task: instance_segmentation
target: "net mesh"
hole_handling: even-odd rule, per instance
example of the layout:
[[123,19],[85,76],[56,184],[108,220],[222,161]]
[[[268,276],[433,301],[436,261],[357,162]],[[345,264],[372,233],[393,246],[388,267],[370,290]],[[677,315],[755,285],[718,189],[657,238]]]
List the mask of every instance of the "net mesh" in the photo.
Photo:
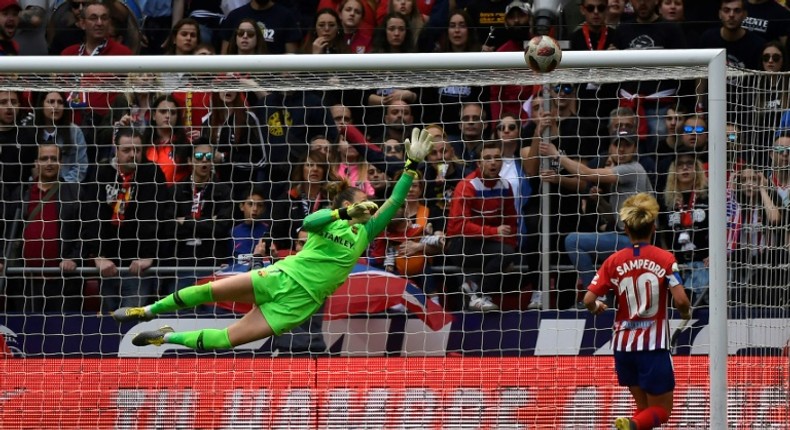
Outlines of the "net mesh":
[[[544,110],[557,127],[553,144],[590,168],[611,169],[620,155],[610,141],[622,130],[633,131],[645,177],[662,207],[656,240],[676,255],[696,313],[688,326],[671,312],[666,346],[674,352],[677,387],[671,428],[707,428],[709,389],[707,288],[706,267],[709,234],[728,234],[730,420],[737,427],[785,428],[790,419],[787,226],[790,207],[790,138],[784,139],[788,75],[728,70],[728,208],[708,208],[704,189],[682,189],[688,184],[705,188],[707,117],[694,111],[705,103],[703,67],[564,69],[542,76],[523,70],[425,70],[408,72],[164,73],[141,79],[139,74],[17,74],[0,76],[0,131],[4,157],[5,310],[0,317],[3,369],[0,423],[23,425],[91,427],[111,426],[309,428],[590,428],[608,425],[614,416],[631,414],[631,396],[616,384],[610,352],[614,311],[595,318],[575,308],[585,285],[613,247],[601,236],[587,236],[587,245],[567,239],[574,233],[617,232],[616,194],[638,191],[601,178],[541,157],[538,118]],[[151,322],[119,325],[105,315],[123,302],[146,304],[178,288],[248,270],[252,262],[267,265],[304,245],[298,231],[304,216],[330,203],[309,187],[312,168],[326,168],[317,178],[344,176],[380,202],[393,188],[398,161],[363,159],[373,143],[388,157],[404,156],[396,141],[409,136],[408,126],[437,124],[445,131],[437,139],[453,149],[428,160],[417,205],[408,207],[366,254],[367,259],[315,315],[290,334],[247,344],[226,352],[196,352],[175,346],[137,348],[130,343],[135,333],[168,324],[178,331],[227,327],[251,308],[233,302],[170,314]],[[516,124],[516,151],[509,154],[508,183],[524,192],[512,203],[518,217],[511,259],[491,259],[503,250],[475,243],[468,230],[451,239],[451,206],[478,198],[476,211],[503,209],[484,206],[498,193],[481,187],[464,199],[453,194],[457,183],[475,170],[482,147],[465,143],[476,129],[480,142],[506,140],[510,123]],[[46,94],[59,91],[68,119],[57,131],[72,136],[60,149],[61,213],[43,207],[34,217],[30,188],[48,161],[36,162],[48,132]],[[145,146],[138,155],[163,167],[135,185],[101,174],[116,172],[123,156],[114,142],[128,126],[142,132]],[[516,88],[514,117],[493,117],[503,91],[492,95],[492,86]],[[707,231],[709,212],[727,210],[728,232]],[[215,193],[193,185],[195,175],[208,160]],[[2,124],[7,91],[17,92],[16,119]],[[411,113],[382,105],[399,88]],[[116,272],[100,274],[93,257],[115,257]],[[303,161],[324,144],[334,159]],[[537,101],[544,83],[552,101],[548,110]],[[682,94],[661,93],[656,81],[668,82]],[[65,173],[80,183],[69,198]],[[111,241],[122,256],[101,255]],[[573,245],[592,261],[569,257]],[[131,219],[137,223],[123,235],[116,229]],[[482,236],[496,236],[498,224],[490,224]],[[157,260],[139,274],[139,260]],[[61,260],[73,260],[76,268],[61,269]],[[253,250],[261,237],[268,248],[261,252]],[[45,245],[59,239],[62,247],[54,251]],[[680,177],[688,171],[698,174],[693,182]],[[146,108],[163,94],[173,98]],[[180,145],[156,149],[180,138]],[[331,109],[341,102],[349,111]],[[179,164],[191,168],[179,176]],[[347,131],[353,122],[360,135]]]

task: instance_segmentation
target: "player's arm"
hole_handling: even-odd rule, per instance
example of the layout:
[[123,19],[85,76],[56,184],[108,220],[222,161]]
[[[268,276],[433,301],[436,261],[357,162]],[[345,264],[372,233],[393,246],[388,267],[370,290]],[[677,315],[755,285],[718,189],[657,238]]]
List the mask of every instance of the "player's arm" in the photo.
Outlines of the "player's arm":
[[339,213],[330,209],[322,209],[308,215],[303,221],[302,229],[308,232],[315,232],[319,231],[339,218]]
[[682,278],[680,275],[677,263],[673,261],[671,265],[671,269],[670,273],[666,278],[669,285],[669,290],[672,296],[676,308],[680,313],[683,319],[691,319],[691,308],[690,301],[685,292],[685,289],[682,283]]
[[607,304],[598,300],[598,297],[605,295],[613,286],[608,275],[610,264],[610,259],[606,259],[601,266],[590,284],[582,302],[587,309],[596,316],[608,309]]
[[598,300],[599,296],[591,291],[587,291],[583,299],[583,302],[585,306],[592,314],[597,315],[605,311],[608,307],[606,304]]
[[381,233],[394,216],[397,210],[404,204],[406,196],[413,181],[418,175],[416,171],[418,164],[423,161],[426,155],[431,151],[433,144],[432,137],[426,130],[416,128],[412,130],[411,139],[406,139],[404,145],[406,150],[407,160],[404,167],[404,173],[396,184],[392,194],[376,213],[366,224],[367,235],[370,242]]

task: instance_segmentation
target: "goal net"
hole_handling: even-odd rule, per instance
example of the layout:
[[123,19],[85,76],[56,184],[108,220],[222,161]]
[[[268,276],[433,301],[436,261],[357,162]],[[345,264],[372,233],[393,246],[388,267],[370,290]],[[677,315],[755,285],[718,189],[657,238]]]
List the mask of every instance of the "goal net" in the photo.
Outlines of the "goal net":
[[[617,385],[611,350],[613,310],[595,317],[577,305],[603,258],[624,244],[616,212],[623,197],[642,191],[655,195],[661,207],[655,242],[674,252],[695,311],[688,325],[671,309],[666,344],[675,355],[675,408],[668,428],[741,428],[784,428],[790,420],[787,225],[790,220],[790,116],[786,75],[728,70],[725,90],[722,53],[693,51],[565,53],[560,70],[542,76],[525,70],[522,53],[492,54],[244,57],[76,58],[4,60],[0,82],[0,156],[2,160],[3,261],[0,360],[0,427],[313,428],[600,428],[634,412],[630,393]],[[198,353],[176,345],[137,347],[130,342],[134,334],[167,325],[178,331],[228,327],[253,308],[247,303],[212,303],[135,324],[118,324],[106,315],[119,306],[143,306],[179,289],[267,266],[300,251],[310,236],[300,229],[306,215],[333,205],[326,185],[343,179],[380,204],[389,196],[404,164],[404,141],[415,127],[429,129],[436,143],[399,213],[317,314],[289,333],[222,351]],[[556,162],[559,152],[574,163]]]

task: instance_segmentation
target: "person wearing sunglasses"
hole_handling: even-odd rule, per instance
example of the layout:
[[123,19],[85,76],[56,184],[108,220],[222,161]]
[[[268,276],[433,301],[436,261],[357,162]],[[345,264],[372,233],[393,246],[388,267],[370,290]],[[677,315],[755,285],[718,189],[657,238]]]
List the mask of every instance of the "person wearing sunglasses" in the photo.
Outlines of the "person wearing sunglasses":
[[719,10],[720,27],[710,29],[702,34],[699,43],[699,48],[723,48],[727,49],[728,65],[755,70],[762,70],[760,58],[762,48],[765,44],[765,40],[755,32],[748,31],[743,25],[747,17],[746,0],[729,0],[721,2]]
[[230,186],[224,183],[215,182],[213,165],[215,153],[207,138],[201,137],[193,141],[189,159],[192,175],[175,184],[174,190],[176,227],[175,231],[176,243],[176,266],[181,267],[194,268],[194,270],[178,271],[177,289],[193,284],[196,280],[212,274],[215,267],[228,263],[230,255],[230,233],[233,226],[233,205]]
[[[790,62],[786,61],[786,48],[778,41],[774,40],[766,43],[762,48],[761,61],[761,71],[770,72],[759,76],[756,87],[752,90],[754,94],[754,101],[756,128],[762,130],[774,130],[779,127],[785,127],[781,124],[782,115],[790,106],[790,80],[781,72],[787,72]],[[771,138],[767,136],[759,141],[767,141]]]
[[276,2],[272,0],[251,0],[250,2],[231,11],[222,22],[221,38],[223,39],[221,50],[221,54],[227,54],[231,43],[237,38],[237,30],[242,20],[249,19],[262,29],[266,29],[266,33],[258,40],[259,44],[265,43],[270,54],[298,53],[302,37],[298,18],[292,10],[281,2]]
[[268,54],[268,49],[262,32],[257,22],[251,19],[244,19],[240,21],[233,36],[228,43],[227,55],[259,55]]
[[[680,127],[680,137],[673,151],[660,155],[657,172],[666,172],[671,164],[675,159],[675,153],[692,152],[697,153],[707,172],[708,142],[708,133],[707,120],[700,115],[687,116]],[[659,177],[658,185],[664,185],[663,178]]]
[[606,0],[583,0],[579,6],[580,12],[584,18],[584,22],[570,35],[570,50],[596,51],[613,49],[617,36],[617,30],[606,25],[606,14],[608,7]]

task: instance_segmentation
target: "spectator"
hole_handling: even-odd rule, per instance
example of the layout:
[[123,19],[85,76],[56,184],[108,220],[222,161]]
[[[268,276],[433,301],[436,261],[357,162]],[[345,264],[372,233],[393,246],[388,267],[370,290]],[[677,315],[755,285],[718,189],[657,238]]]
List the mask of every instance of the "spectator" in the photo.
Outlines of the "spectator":
[[[619,49],[685,49],[687,44],[681,28],[677,23],[665,21],[657,12],[657,0],[632,0],[635,13],[635,20],[631,22],[622,22],[617,28],[618,40],[615,46]],[[681,82],[670,80],[644,81],[632,83],[626,83],[620,91],[620,106],[631,107],[640,116],[639,135],[655,136],[664,134],[663,124],[660,120],[665,114],[667,109],[679,101],[673,96],[694,94],[694,88],[681,87]]]
[[[98,269],[101,277],[102,310],[115,309],[119,306],[142,306],[153,301],[157,292],[157,276],[146,275],[145,271],[157,264],[157,258],[169,254],[164,249],[167,245],[165,234],[174,230],[170,221],[174,219],[172,191],[166,186],[165,176],[155,164],[143,162],[142,136],[137,131],[123,128],[115,134],[116,156],[113,163],[99,166],[94,176],[85,181],[87,190],[84,194],[82,215],[84,222],[81,236],[84,243],[84,259]],[[129,271],[118,271],[123,266]]]
[[79,312],[81,308],[82,278],[71,276],[80,263],[81,245],[79,241],[80,227],[80,217],[79,186],[75,183],[60,183],[59,146],[52,144],[40,144],[38,148],[38,156],[36,160],[37,180],[24,188],[21,199],[23,228],[21,237],[22,241],[22,256],[25,268],[52,267],[59,267],[63,274],[40,274],[33,271],[25,273],[24,282],[10,284],[24,286],[22,291],[13,291],[10,287],[6,294],[12,302],[10,308],[20,312]]
[[[132,50],[110,38],[111,17],[109,6],[94,0],[88,0],[79,11],[79,26],[84,29],[84,39],[82,43],[76,43],[65,48],[60,54],[66,56],[96,56],[132,55]],[[94,126],[102,123],[105,116],[109,114],[110,108],[118,94],[114,93],[94,92],[82,92],[72,91],[67,98],[68,105],[75,111],[74,122],[82,128],[88,147],[88,153],[90,162],[97,161],[101,152],[96,149],[104,143],[98,141]],[[81,79],[80,85],[90,85],[91,81],[100,78],[85,74]]]
[[168,188],[187,178],[190,173],[191,168],[188,163],[189,151],[182,129],[178,127],[180,116],[174,99],[170,96],[165,95],[157,98],[153,103],[154,113],[148,133],[149,144],[144,153],[145,160],[151,162],[160,168],[164,175]]
[[[406,100],[397,98],[393,98],[405,91],[405,93],[414,94],[407,90],[394,90],[390,95],[382,97],[382,102],[385,103],[383,122],[383,128],[379,133],[381,134],[368,135],[368,140],[374,142],[385,142],[386,140],[393,139],[401,142],[410,135],[414,125],[414,117],[412,108]],[[371,96],[372,100],[379,96]],[[372,127],[375,132],[375,127]]]
[[[660,200],[661,206],[659,225],[659,239],[665,249],[672,250],[678,263],[684,266],[681,273],[686,288],[691,290],[691,298],[706,294],[709,284],[709,224],[708,183],[702,164],[692,152],[677,153],[674,163],[670,165],[666,187]],[[702,303],[704,299],[697,302]]]
[[388,175],[386,171],[381,169],[374,164],[369,164],[367,175],[368,181],[374,190],[375,194],[374,199],[379,201],[386,200],[389,192],[389,188],[392,178]]
[[335,152],[331,158],[334,164],[334,170],[338,177],[346,180],[355,187],[366,193],[370,197],[375,196],[375,192],[367,177],[368,165],[356,148],[342,137],[339,141]]
[[[101,142],[99,162],[107,162],[113,156],[111,152],[114,130],[120,127],[130,127],[140,130],[148,128],[151,124],[154,109],[152,104],[158,96],[157,92],[141,91],[128,91],[115,98],[108,115],[104,117],[102,123],[96,132],[97,142]],[[152,73],[130,73],[126,80],[125,88],[150,88],[160,86],[159,75]]]
[[468,307],[473,310],[485,312],[500,309],[493,301],[489,295],[503,291],[501,286],[515,283],[502,281],[505,273],[511,270],[518,258],[516,251],[517,212],[514,205],[512,191],[508,182],[500,177],[502,165],[501,142],[486,142],[481,149],[479,167],[459,183],[454,192],[448,221],[447,234],[449,241],[448,257],[457,265],[462,267],[465,277],[462,290],[469,298]]
[[291,181],[293,185],[288,191],[274,199],[271,211],[272,225],[271,236],[278,249],[291,249],[293,240],[295,239],[305,217],[316,211],[330,206],[325,187],[330,182],[338,179],[324,153],[311,151],[299,162],[294,167]]
[[372,44],[372,53],[409,53],[414,51],[413,36],[413,30],[408,19],[400,13],[394,12],[388,14],[382,24],[374,30]]
[[[16,235],[11,229],[14,224],[12,220],[19,217],[14,214],[15,207],[10,203],[19,199],[14,197],[19,195],[19,189],[23,182],[27,182],[37,155],[37,148],[29,139],[20,141],[20,131],[16,124],[17,111],[19,107],[19,98],[17,93],[12,91],[0,91],[0,241],[1,249],[5,250],[5,240]],[[1,255],[0,260],[0,271],[4,268],[6,255]]]
[[454,192],[459,182],[463,180],[464,163],[456,157],[452,146],[447,142],[447,137],[440,125],[429,125],[424,128],[433,136],[434,145],[431,151],[426,157],[425,161],[424,174],[426,206],[430,209],[430,217],[433,221],[434,231],[444,231],[446,220],[449,215],[450,203]]
[[[450,12],[445,28],[434,28],[426,27],[421,34],[421,39],[426,39],[429,35],[432,43],[425,42],[420,45],[431,45],[431,52],[481,52],[481,44],[477,37],[477,32],[472,27],[472,20],[467,11],[459,9]],[[444,30],[443,32],[436,34],[440,30]]]
[[[406,41],[413,47],[416,47],[421,33],[426,22],[427,13],[425,16],[417,6],[415,0],[382,0],[378,8],[382,8],[382,3],[387,3],[387,14],[398,13],[405,17],[408,23],[408,27],[411,32],[411,38]],[[432,5],[430,1],[427,4]]]
[[[243,194],[252,184],[262,180],[265,174],[264,169],[264,164],[267,158],[264,152],[264,138],[258,117],[246,104],[244,100],[244,94],[237,91],[224,91],[211,93],[211,107],[209,113],[203,118],[201,135],[206,138],[215,150],[219,159],[215,161],[215,168],[217,172],[218,182],[230,183],[233,198],[239,200],[243,198]],[[215,79],[221,81],[234,78],[222,75]]]
[[[681,137],[676,146],[676,152],[693,152],[697,153],[704,166],[705,171],[707,172],[707,160],[708,140],[707,121],[700,115],[692,115],[686,117],[681,128]],[[662,172],[668,170],[669,165],[675,159],[672,153],[663,155],[659,161],[657,171]]]
[[570,50],[600,51],[614,48],[617,37],[616,29],[609,27],[606,23],[606,14],[608,8],[606,0],[582,0],[580,4],[579,9],[585,20],[583,24],[572,33],[570,37]]
[[787,7],[770,0],[745,0],[745,5],[747,16],[743,23],[743,27],[749,31],[756,33],[766,40],[779,40],[783,46],[787,46],[788,30],[787,23],[790,22],[790,12]]
[[201,39],[200,32],[200,26],[196,20],[189,18],[183,18],[174,24],[169,35],[164,43],[165,47],[164,54],[169,55],[193,55],[196,48]]
[[19,93],[12,91],[0,91],[0,169],[2,169],[2,187],[8,192],[15,192],[21,184],[30,180],[32,167],[37,156],[37,149],[32,139],[24,139],[22,131],[17,124],[17,117],[20,106]]
[[[779,197],[783,208],[790,209],[790,132],[784,131],[778,132],[774,141],[769,155],[770,165],[767,170],[768,178]],[[733,177],[733,185],[735,183]]]
[[[617,30],[608,26],[605,21],[607,8],[607,0],[582,0],[578,9],[584,18],[584,22],[571,33],[569,42],[571,50],[588,51],[597,51],[614,49],[617,39]],[[617,94],[620,84],[605,84],[589,83],[579,85],[578,92],[579,105],[578,113],[581,117],[596,118],[607,118],[611,110],[617,107]],[[604,125],[602,120],[598,125],[599,135],[602,135]]]
[[608,6],[606,14],[605,21],[606,25],[612,28],[617,28],[622,20],[625,10],[625,0],[608,0]]
[[[609,198],[609,202],[615,214],[619,214],[622,204],[628,197],[640,193],[653,191],[647,174],[644,169],[636,160],[638,140],[634,129],[622,129],[612,137],[609,151],[614,166],[597,169],[589,168],[584,164],[560,153],[553,143],[540,143],[540,155],[551,157],[572,175],[577,175],[589,180],[595,185],[603,184],[612,186]],[[630,241],[624,232],[622,222],[618,217],[615,232],[571,233],[565,238],[565,247],[573,264],[578,272],[582,285],[589,285],[595,274],[595,262],[596,254],[601,259],[629,245]]]
[[[262,129],[264,140],[267,144],[264,149],[264,159],[268,161],[270,169],[265,179],[283,184],[289,179],[292,172],[289,162],[293,163],[306,155],[310,140],[314,137],[320,135],[332,142],[337,141],[337,129],[328,109],[324,105],[322,99],[313,93],[305,91],[296,91],[292,92],[273,92],[264,98],[248,102],[254,109],[255,114],[266,127]],[[275,184],[272,195],[278,195],[285,191],[287,187],[278,188]]]
[[742,25],[747,15],[744,4],[747,0],[731,0],[720,2],[719,17],[721,21],[721,27],[711,29],[702,34],[699,44],[699,48],[725,48],[727,52],[727,61],[729,66],[758,70],[762,69],[760,60],[761,50],[766,43],[763,38],[752,32],[747,31]]
[[60,148],[60,154],[58,160],[58,168],[61,178],[65,182],[81,182],[85,179],[88,169],[88,160],[86,142],[81,129],[72,122],[71,110],[65,107],[65,97],[58,92],[37,93],[34,103],[34,115],[30,130],[35,135],[34,140],[37,144],[54,143]]
[[412,183],[404,206],[382,234],[371,244],[370,255],[378,265],[383,267],[386,271],[404,276],[418,284],[428,296],[438,304],[439,300],[437,295],[440,280],[433,274],[430,265],[430,256],[443,252],[445,241],[444,232],[434,230],[430,218],[429,209],[422,204],[423,192],[423,182],[419,180]]
[[[731,299],[739,303],[770,305],[774,297],[768,295],[770,291],[765,287],[773,287],[778,279],[772,279],[779,271],[769,270],[765,267],[787,264],[786,248],[787,244],[787,212],[780,197],[763,174],[751,168],[745,168],[734,175],[735,189],[729,194],[727,202],[728,230],[727,228],[730,269],[729,283],[733,286]],[[787,283],[780,284],[778,290],[786,290],[782,295],[786,295]]]
[[[376,13],[374,9],[376,5],[366,1],[352,0],[320,0],[317,6],[316,10],[320,10],[328,8],[334,10],[343,17],[345,11],[348,17],[353,15],[356,22],[350,27],[355,30],[360,29],[365,31],[369,34],[376,25]],[[346,27],[344,22],[344,34],[349,35],[345,30],[351,29]],[[349,3],[352,6],[347,10]]]
[[265,42],[264,35],[257,22],[252,19],[244,18],[239,23],[235,31],[228,44],[227,55],[261,55],[269,53],[267,45]]
[[15,34],[19,23],[19,15],[21,8],[17,0],[5,0],[0,3],[0,28],[3,28],[0,32],[0,56],[13,56],[20,55],[20,49],[19,45],[14,39]]
[[[630,108],[626,107],[614,108],[610,113],[607,136],[617,135],[617,132],[623,128],[636,129],[638,123],[638,119],[635,112]],[[651,139],[640,139],[638,143],[637,152],[637,160],[644,168],[649,175],[652,184],[656,185],[656,163],[657,163],[655,142]],[[608,149],[605,157],[609,157]]]
[[177,263],[179,267],[195,268],[192,272],[179,271],[177,289],[194,284],[199,279],[212,274],[217,266],[228,263],[230,243],[230,234],[232,227],[233,203],[231,199],[230,185],[214,182],[213,161],[214,151],[206,138],[198,138],[192,144],[190,160],[192,175],[176,184],[174,189],[176,229],[175,236],[178,242],[176,251]]
[[221,24],[225,17],[220,4],[212,0],[192,0],[188,1],[178,0],[174,0],[172,7],[172,22],[176,22],[185,17],[189,17],[195,19],[199,24],[201,38],[199,43],[204,45],[211,46],[212,52],[216,53],[221,43],[219,32]]
[[69,0],[61,7],[68,7],[70,11],[71,16],[64,20],[64,22],[57,22],[54,18],[48,22],[46,38],[49,45],[48,48],[49,55],[60,55],[65,48],[74,44],[79,44],[84,40],[85,34],[84,30],[79,27],[80,20],[80,16],[83,10],[93,0]]
[[488,125],[487,120],[487,116],[482,104],[473,102],[462,105],[460,113],[461,122],[459,124],[460,135],[451,135],[449,138],[455,152],[465,163],[465,176],[476,168],[476,164],[479,160],[481,148]]
[[430,16],[434,11],[442,2],[442,0],[397,0],[394,4],[388,0],[382,0],[377,3],[376,18],[379,23],[383,20],[387,13],[392,12],[394,8],[396,11],[408,15],[400,9],[404,3],[408,2],[412,4],[412,8],[420,13],[421,16]]
[[[460,121],[460,112],[462,104],[476,102],[484,103],[488,101],[489,92],[480,86],[453,85],[435,88],[427,88],[421,91],[423,108],[423,121],[428,123],[455,124]],[[469,28],[471,19],[466,11],[456,10],[450,14],[446,30],[438,39],[438,43],[435,52],[480,52],[480,47],[474,30]],[[429,34],[429,29],[425,28],[424,34]]]
[[[773,133],[781,124],[781,117],[783,112],[790,108],[790,102],[789,98],[790,88],[789,77],[783,73],[788,70],[784,46],[779,41],[772,41],[766,43],[762,48],[760,57],[761,63],[761,70],[770,73],[762,74],[756,77],[757,81],[754,107],[756,111],[756,121],[757,129]],[[758,137],[758,141],[769,141],[771,136]]]
[[685,20],[684,11],[684,0],[661,0],[659,7],[659,13],[664,20],[671,22],[681,22]]
[[[566,170],[561,165],[539,157],[539,145],[545,133],[555,146],[567,156],[587,165],[598,153],[599,145],[594,126],[576,115],[575,91],[573,85],[559,84],[550,86],[549,110],[543,102],[537,111],[533,111],[534,121],[526,125],[523,135],[531,138],[531,146],[522,149],[523,168],[527,177],[538,179],[532,184],[534,198],[530,197],[524,213],[528,234],[526,242],[529,246],[524,252],[525,261],[529,267],[541,267],[540,258],[550,258],[549,265],[568,264],[564,248],[566,234],[578,231],[582,195],[581,190],[588,190],[589,184],[582,178]],[[576,275],[559,271],[555,283],[558,290],[557,305],[560,309],[572,307],[576,304]],[[541,181],[549,184],[549,208],[541,208],[542,198],[537,198],[538,193],[542,194]],[[539,236],[536,234],[542,227],[544,213],[550,213],[549,231]],[[548,238],[551,254],[543,255],[540,241]]]
[[505,26],[505,8],[510,4],[516,3],[516,1],[512,1],[507,4],[503,1],[499,0],[470,0],[465,9],[471,18],[471,28],[477,32],[477,39],[482,42],[482,50],[486,52],[490,52],[494,51],[507,41]]
[[501,117],[495,131],[495,139],[498,139],[502,144],[502,155],[503,165],[500,176],[509,182],[515,198],[515,205],[518,212],[520,213],[523,206],[531,193],[531,188],[522,167],[520,152],[523,145],[521,134],[522,128],[519,119],[510,114],[506,114],[505,116]]
[[32,55],[41,56],[48,55],[48,46],[46,36],[46,30],[50,17],[50,9],[46,0],[22,0],[20,3],[21,10],[18,16],[19,23],[14,36],[14,40],[19,46],[19,51],[20,55]]
[[317,152],[323,154],[326,158],[326,160],[329,160],[332,149],[333,144],[327,139],[321,135],[316,135],[311,138],[309,145],[308,153],[311,152]]
[[298,19],[294,12],[287,7],[272,0],[251,0],[249,3],[230,12],[222,23],[223,31],[222,37],[223,39],[221,52],[224,54],[228,53],[229,45],[242,19],[248,18],[256,22],[258,27],[262,29],[268,52],[272,54],[297,53],[302,38]]
[[309,54],[321,54],[348,53],[348,46],[345,42],[342,32],[342,26],[338,15],[333,9],[322,9],[317,12],[314,25],[313,31],[308,34],[302,46],[302,53]]
[[373,15],[373,11],[368,2],[360,0],[341,0],[338,10],[341,20],[343,37],[351,53],[362,54],[370,52],[372,48],[372,35],[375,22]]
[[243,216],[243,220],[235,225],[231,231],[232,247],[232,256],[235,263],[243,265],[250,265],[253,261],[253,257],[256,247],[269,233],[269,225],[260,219],[265,210],[265,192],[257,188],[251,188],[248,195],[238,206]]
[[[515,0],[506,7],[505,25],[507,40],[495,51],[500,52],[523,52],[531,36],[530,21],[532,17],[531,7],[529,3]],[[492,85],[490,89],[490,98],[492,102],[490,110],[492,118],[500,118],[506,113],[512,114],[523,120],[528,119],[523,106],[533,94],[533,86],[511,85],[502,86]]]

